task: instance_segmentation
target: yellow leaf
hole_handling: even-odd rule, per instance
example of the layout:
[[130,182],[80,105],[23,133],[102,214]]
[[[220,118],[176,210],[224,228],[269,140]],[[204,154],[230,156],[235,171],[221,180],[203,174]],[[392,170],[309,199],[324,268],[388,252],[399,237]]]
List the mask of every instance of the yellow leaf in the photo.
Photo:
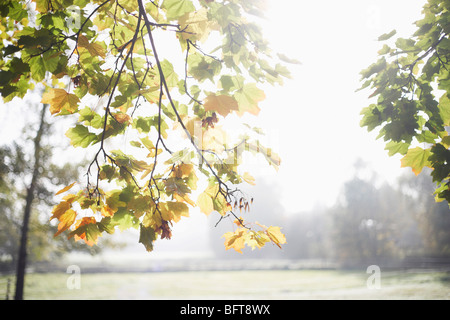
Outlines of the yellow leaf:
[[263,232],[265,231],[257,231],[259,232],[252,231],[251,233],[250,231],[246,241],[244,242],[253,249],[251,250],[253,250],[257,247],[260,249],[264,246],[266,242],[270,242],[270,238]]
[[75,184],[77,182],[75,182],[71,184],[70,185],[65,187],[57,192],[55,195],[58,195],[67,191],[72,188]]
[[64,202],[65,201],[69,203],[73,203],[79,196],[74,194],[69,194],[63,197]]
[[53,214],[50,218],[50,220],[54,219],[55,218],[59,220],[59,219],[65,212],[71,208],[71,204],[70,203],[66,201],[63,201],[61,202],[53,208],[52,213]]
[[273,243],[274,243],[279,247],[281,248],[280,244],[282,244],[286,243],[286,239],[285,236],[281,231],[280,227],[269,226],[271,227],[267,228],[266,233],[269,237]]
[[89,41],[85,35],[80,34],[78,38],[77,46],[79,51],[83,51],[80,49],[83,48],[87,49],[89,53],[93,56],[99,56],[103,58],[105,58],[106,57],[104,48],[100,45],[96,43],[89,43]]
[[42,97],[41,103],[49,104],[50,108],[49,108],[52,115],[61,112],[63,109],[71,113],[76,112],[78,104],[81,100],[74,94],[70,94],[63,89],[57,89],[51,88],[48,92],[44,93]]
[[225,237],[225,242],[224,242],[226,250],[232,248],[238,252],[242,254],[242,250],[245,246],[245,238],[246,230],[245,230],[241,228],[239,229],[238,229],[234,232],[228,232],[223,235],[224,239]]
[[186,31],[181,33],[181,37],[185,40],[190,39],[193,41],[198,40],[202,42],[207,39],[211,31],[218,28],[218,24],[210,19],[209,19],[208,15],[208,11],[206,8],[202,8],[194,12],[187,13],[180,17],[178,21],[180,25],[180,29]]
[[167,206],[169,211],[171,212],[173,216],[172,221],[176,222],[180,221],[182,216],[187,217],[189,217],[189,209],[185,203],[179,202],[167,202]]
[[157,155],[161,154],[164,151],[161,149],[157,149],[159,150],[153,149],[151,149],[147,156],[148,158],[152,158],[156,156]]
[[118,209],[113,209],[107,205],[105,205],[101,207],[101,212],[102,216],[108,217],[112,217],[117,210]]
[[225,95],[221,95],[217,96],[213,94],[206,97],[204,104],[205,111],[213,111],[217,112],[224,117],[225,117],[234,110],[237,111],[239,110],[238,104],[236,100],[232,97]]
[[248,183],[252,185],[255,185],[255,178],[248,173],[246,171],[243,175],[243,179]]
[[173,172],[173,176],[174,174],[176,178],[184,178],[189,177],[189,176],[193,170],[193,165],[191,164],[186,164],[182,163],[174,168]]
[[211,197],[208,193],[204,192],[198,196],[197,203],[200,209],[200,211],[207,215],[208,215],[215,210],[214,209],[213,202]]
[[181,195],[177,193],[174,193],[173,196],[174,199],[181,202],[185,202],[189,204],[194,207],[196,206],[195,202],[191,199],[185,194],[186,195]]
[[212,185],[207,188],[204,192],[200,194],[197,200],[197,204],[200,208],[201,212],[205,213],[207,215],[216,210],[220,215],[225,215],[227,211],[229,211],[230,207],[228,203],[224,197],[219,191],[219,185]]
[[229,140],[226,131],[221,128],[217,126],[213,128],[208,128],[204,133],[201,138],[201,146],[203,150],[209,150],[214,152],[218,154],[222,153],[225,149],[225,145]]

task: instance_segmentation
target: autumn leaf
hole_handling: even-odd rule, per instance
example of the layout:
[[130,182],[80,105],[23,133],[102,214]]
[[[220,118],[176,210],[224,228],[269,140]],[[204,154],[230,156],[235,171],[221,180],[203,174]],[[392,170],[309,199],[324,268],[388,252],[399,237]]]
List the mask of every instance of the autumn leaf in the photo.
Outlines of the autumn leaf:
[[194,12],[190,12],[183,15],[178,21],[181,30],[186,31],[180,34],[182,38],[186,40],[189,39],[192,41],[198,40],[202,42],[207,39],[211,31],[217,29],[217,23],[211,20],[208,16],[208,10],[204,7]]
[[44,93],[42,97],[41,103],[49,104],[49,108],[52,115],[59,113],[64,110],[70,113],[74,113],[77,109],[80,99],[74,94],[68,93],[65,89],[60,89],[50,88],[50,90]]
[[200,209],[200,211],[208,215],[212,212],[215,211],[224,216],[229,209],[228,203],[223,196],[219,191],[219,185],[213,185],[208,187],[205,191],[198,196],[197,203]]
[[93,246],[97,242],[98,236],[101,236],[101,232],[98,227],[96,220],[92,217],[84,217],[77,221],[75,225],[75,229],[69,235],[69,239],[73,237],[77,240],[84,240],[89,246]]
[[280,248],[281,248],[280,244],[282,244],[286,243],[286,238],[284,234],[281,231],[280,227],[271,226],[267,228],[265,232],[269,236],[270,240]]
[[417,175],[421,172],[424,167],[428,165],[428,159],[431,153],[431,149],[423,149],[419,147],[415,147],[417,148],[409,149],[405,156],[401,159],[401,167],[411,167],[413,172]]
[[[266,148],[250,144],[248,132],[233,134],[222,119],[235,112],[238,116],[258,114],[266,93],[257,86],[264,83],[277,84],[289,76],[284,63],[297,63],[282,54],[274,55],[265,41],[261,30],[256,23],[247,21],[247,14],[262,14],[258,1],[172,0],[147,1],[135,0],[104,1],[76,0],[32,0],[33,6],[26,6],[25,1],[8,1],[4,8],[0,31],[0,56],[4,58],[0,69],[0,95],[5,102],[24,97],[32,88],[43,86],[47,88],[41,100],[52,115],[69,116],[75,122],[64,130],[72,147],[91,148],[85,170],[86,188],[68,195],[75,185],[59,186],[56,195],[64,198],[52,209],[51,218],[59,220],[57,234],[72,228],[69,237],[93,245],[101,234],[141,226],[139,240],[150,252],[156,239],[171,239],[172,224],[188,216],[190,208],[198,206],[204,214],[216,213],[225,216],[235,210],[248,211],[250,202],[241,197],[245,193],[238,188],[246,182],[254,186],[255,180],[249,172],[241,171],[241,150],[264,156],[271,166],[279,166],[279,157]],[[253,231],[254,222],[247,222],[226,237],[226,246],[240,252],[244,245],[259,249],[268,241],[283,242],[273,234],[273,241],[265,231]],[[447,100],[443,100],[441,107],[444,116],[450,119]],[[202,182],[207,182],[209,186],[192,196],[192,191]],[[34,10],[38,12],[37,21],[27,21]],[[169,55],[163,48],[169,49],[183,54]],[[131,152],[123,146],[123,142],[131,142]],[[177,142],[177,130],[181,130],[182,136]],[[238,206],[232,207],[233,201],[240,201]],[[207,181],[199,180],[202,173]],[[259,134],[261,130],[248,128]]]
[[62,214],[58,218],[60,222],[58,225],[58,230],[54,235],[55,237],[71,227],[75,221],[77,214],[73,209],[68,209]]
[[71,203],[70,203],[67,201],[63,201],[61,202],[53,208],[52,213],[53,214],[50,218],[50,220],[54,219],[55,218],[59,220],[59,219],[65,212],[71,208]]
[[106,57],[104,48],[100,45],[96,43],[89,43],[89,41],[85,35],[80,34],[78,38],[78,43],[77,41],[78,49],[79,51],[81,47],[87,49],[90,54],[95,57],[95,56],[99,56],[103,58],[105,58]]
[[186,164],[182,163],[174,168],[173,173],[177,178],[186,178],[190,176],[194,169],[194,166],[191,164]]
[[197,204],[199,207],[201,212],[207,215],[211,214],[214,210],[214,207],[211,195],[205,192],[204,192],[200,194],[197,199]]
[[193,207],[197,206],[196,205],[196,204],[192,199],[191,200],[187,194],[182,195],[177,193],[174,193],[173,196],[174,200],[181,202],[185,202]]
[[242,250],[245,246],[245,238],[246,230],[242,228],[238,228],[235,232],[228,232],[223,235],[223,238],[225,238],[225,242],[224,242],[226,250],[233,248],[236,251],[242,254]]
[[140,226],[140,230],[139,243],[142,243],[145,247],[148,252],[154,251],[153,250],[153,243],[156,239],[156,235],[155,230],[151,227],[147,227],[142,224]]
[[215,94],[210,94],[212,95],[207,96],[205,100],[204,105],[205,111],[214,111],[225,117],[234,110],[238,111],[239,109],[237,101],[232,97],[225,95],[220,95],[216,96]]
[[247,172],[246,171],[243,175],[243,179],[248,183],[252,185],[256,185],[255,180],[256,179]]
[[239,90],[234,94],[234,97],[238,103],[239,106],[238,115],[241,116],[246,112],[254,115],[258,115],[260,110],[258,106],[259,102],[265,99],[265,93],[261,89],[257,88],[255,84],[251,83],[245,85]]
[[58,191],[55,195],[58,195],[67,191],[72,188],[75,184],[77,182],[75,182],[71,184]]
[[[187,217],[189,217],[189,209],[185,203],[179,201],[175,202],[170,201],[166,203],[167,207],[166,206],[167,210],[168,211],[162,212],[163,218],[165,220],[170,221],[168,220],[173,220],[174,222],[178,222],[180,221],[182,216]],[[165,219],[164,214],[168,214],[170,218],[166,219]]]
[[252,231],[250,232],[249,232],[246,240],[245,243],[252,248],[253,251],[255,248],[261,249],[266,243],[271,241],[271,240],[267,234],[262,231],[254,232],[256,231]]
[[118,123],[123,124],[125,123],[130,124],[131,122],[131,117],[127,114],[121,113],[117,113],[113,115],[115,119]]

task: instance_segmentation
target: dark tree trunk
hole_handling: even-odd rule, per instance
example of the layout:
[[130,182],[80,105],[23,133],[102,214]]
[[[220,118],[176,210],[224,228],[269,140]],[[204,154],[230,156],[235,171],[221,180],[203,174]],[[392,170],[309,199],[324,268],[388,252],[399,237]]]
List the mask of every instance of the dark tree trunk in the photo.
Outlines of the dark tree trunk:
[[24,213],[23,222],[21,230],[21,236],[16,273],[16,283],[15,300],[23,300],[24,287],[27,251],[27,245],[29,224],[33,200],[34,200],[36,184],[39,176],[41,145],[41,140],[45,125],[45,116],[47,105],[43,105],[41,113],[39,128],[34,139],[34,163],[32,176],[30,184],[27,189],[26,202]]

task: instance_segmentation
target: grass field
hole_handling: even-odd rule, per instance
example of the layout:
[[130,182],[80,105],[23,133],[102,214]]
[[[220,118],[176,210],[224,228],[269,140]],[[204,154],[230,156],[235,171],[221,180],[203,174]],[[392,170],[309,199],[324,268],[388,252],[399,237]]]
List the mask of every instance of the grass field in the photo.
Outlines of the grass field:
[[[80,289],[69,289],[67,285],[70,274],[61,273],[43,274],[29,274],[26,278],[25,299],[226,299],[283,299],[365,299],[450,299],[450,272],[398,271],[381,272],[381,289],[370,289],[366,286],[369,275],[364,272],[324,270],[274,270],[272,271],[235,271],[128,273],[107,273],[81,274]],[[5,299],[6,293],[7,276],[0,276],[0,299]],[[14,288],[10,289],[13,296]],[[14,280],[10,285],[14,287]]]

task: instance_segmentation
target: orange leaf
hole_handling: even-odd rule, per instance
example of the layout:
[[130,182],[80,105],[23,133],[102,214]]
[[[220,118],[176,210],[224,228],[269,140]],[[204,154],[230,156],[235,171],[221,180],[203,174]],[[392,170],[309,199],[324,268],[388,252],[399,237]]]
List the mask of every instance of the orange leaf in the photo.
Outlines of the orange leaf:
[[55,195],[58,195],[67,191],[72,188],[75,184],[77,182],[75,182],[71,184],[70,185],[65,187],[57,192]]
[[63,201],[61,202],[53,208],[52,213],[53,214],[50,218],[50,220],[54,219],[55,218],[59,220],[62,215],[68,210],[71,208],[71,204],[70,203],[66,201]]
[[69,209],[63,213],[59,218],[60,222],[58,226],[58,231],[54,234],[55,238],[57,236],[61,233],[70,228],[75,221],[77,214],[74,210],[70,209]]
[[114,117],[118,123],[122,124],[125,123],[130,123],[131,121],[131,117],[128,115],[124,113],[117,113],[113,115],[115,116]]
[[237,101],[232,97],[225,95],[221,95],[217,96],[213,94],[206,97],[204,104],[205,111],[213,111],[217,112],[224,117],[225,117],[234,110],[238,111],[239,109]]

